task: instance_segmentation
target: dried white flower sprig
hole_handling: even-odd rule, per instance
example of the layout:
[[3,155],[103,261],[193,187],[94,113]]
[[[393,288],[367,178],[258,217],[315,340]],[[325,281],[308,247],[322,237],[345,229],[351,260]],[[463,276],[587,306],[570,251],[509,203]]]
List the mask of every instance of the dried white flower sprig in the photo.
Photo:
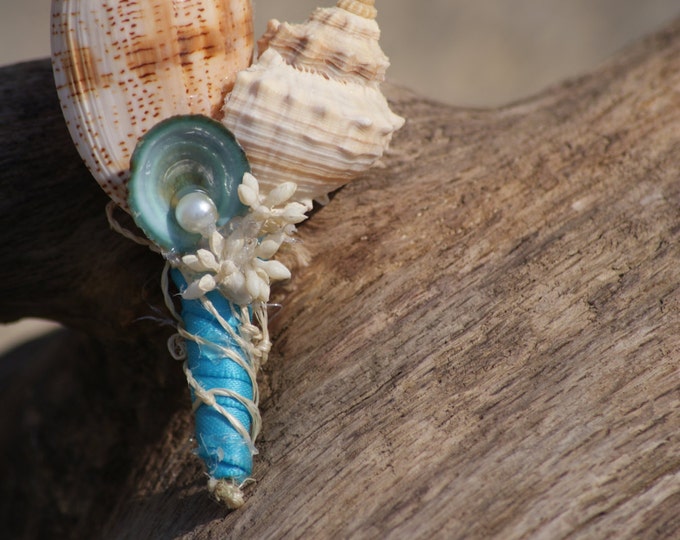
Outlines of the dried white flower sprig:
[[294,182],[283,183],[266,195],[260,195],[258,180],[251,174],[246,172],[238,189],[239,200],[250,209],[245,216],[232,219],[223,230],[215,230],[209,235],[206,248],[199,248],[195,253],[182,256],[179,266],[187,278],[188,286],[181,295],[186,299],[196,299],[217,288],[226,298],[240,306],[269,301],[271,281],[290,279],[290,271],[281,263],[271,259],[283,243],[291,241],[297,224],[305,220],[311,207],[298,202],[288,202],[297,190]]

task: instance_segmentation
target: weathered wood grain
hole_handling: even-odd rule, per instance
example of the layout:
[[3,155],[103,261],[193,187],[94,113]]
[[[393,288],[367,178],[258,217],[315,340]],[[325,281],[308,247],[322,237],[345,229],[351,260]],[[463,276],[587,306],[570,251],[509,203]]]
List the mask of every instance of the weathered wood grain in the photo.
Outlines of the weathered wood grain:
[[[167,331],[146,320],[160,304],[155,286],[161,262],[107,230],[103,212],[105,200],[71,151],[52,90],[46,62],[4,68],[1,139],[15,145],[1,149],[0,247],[4,256],[2,321],[30,314],[51,317],[89,334],[87,338],[67,337],[60,351],[14,367],[1,383],[14,386],[0,400],[15,412],[0,424],[2,446],[24,473],[5,486],[2,517],[13,529],[33,538],[51,529],[81,537],[99,533],[106,538],[340,538],[673,538],[680,534],[680,27],[679,21],[588,75],[501,110],[461,110],[429,102],[400,89],[390,90],[395,109],[409,120],[380,168],[342,190],[300,228],[300,237],[312,259],[280,294],[284,307],[272,322],[274,348],[264,374],[263,432],[247,506],[231,515],[207,498],[197,459],[190,452],[190,416],[178,369],[162,352]],[[56,392],[56,373],[74,390]],[[13,488],[24,507],[5,501]]]

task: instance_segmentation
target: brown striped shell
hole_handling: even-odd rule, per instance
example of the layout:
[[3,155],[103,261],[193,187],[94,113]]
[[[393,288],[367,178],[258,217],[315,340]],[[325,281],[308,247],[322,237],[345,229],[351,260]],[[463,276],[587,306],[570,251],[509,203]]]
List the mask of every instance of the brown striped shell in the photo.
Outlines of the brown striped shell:
[[126,209],[126,185],[131,154],[139,138],[161,120],[179,114],[201,114],[219,119],[223,100],[234,84],[236,73],[250,65],[253,48],[252,13],[250,0],[52,0],[52,59],[56,85],[66,122],[78,151],[95,178],[114,201]]

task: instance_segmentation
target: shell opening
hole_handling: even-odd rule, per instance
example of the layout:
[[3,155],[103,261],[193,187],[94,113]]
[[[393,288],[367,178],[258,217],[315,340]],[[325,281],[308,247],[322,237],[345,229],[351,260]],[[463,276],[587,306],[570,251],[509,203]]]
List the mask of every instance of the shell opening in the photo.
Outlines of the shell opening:
[[224,226],[232,217],[243,214],[246,210],[238,198],[237,191],[244,174],[250,170],[245,153],[225,126],[207,117],[198,115],[175,116],[157,124],[140,139],[132,156],[128,203],[135,221],[151,240],[165,250],[182,253],[191,251],[217,227]]

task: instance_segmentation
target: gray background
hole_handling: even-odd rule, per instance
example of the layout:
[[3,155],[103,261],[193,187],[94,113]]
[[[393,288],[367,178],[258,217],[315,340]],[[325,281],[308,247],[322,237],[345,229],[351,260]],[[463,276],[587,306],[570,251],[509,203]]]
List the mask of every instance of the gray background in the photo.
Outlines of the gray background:
[[[589,70],[635,39],[653,31],[680,14],[680,0],[378,0],[379,20],[383,32],[382,46],[393,62],[387,77],[392,81],[411,88],[428,97],[459,106],[494,106],[527,96],[563,79]],[[0,18],[0,65],[49,56],[49,0],[0,0],[3,14]],[[316,5],[332,5],[333,0],[255,0],[256,35],[261,34],[269,17],[294,22],[303,21]],[[44,331],[46,326],[33,320],[16,325],[0,326],[0,353],[12,344]]]

